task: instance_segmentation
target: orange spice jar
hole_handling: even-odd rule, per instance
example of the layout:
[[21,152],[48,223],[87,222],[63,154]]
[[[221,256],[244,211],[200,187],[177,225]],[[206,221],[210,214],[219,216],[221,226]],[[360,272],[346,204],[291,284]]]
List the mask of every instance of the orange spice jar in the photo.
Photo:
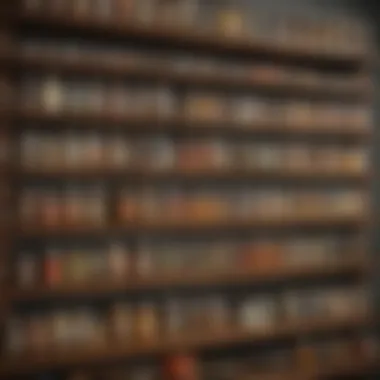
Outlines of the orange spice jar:
[[137,306],[135,314],[135,331],[137,340],[142,341],[148,341],[157,339],[158,334],[159,330],[158,316],[156,310],[155,305],[148,302],[145,302]]
[[120,195],[117,207],[117,211],[118,217],[121,221],[126,222],[132,222],[138,220],[142,216],[141,213],[142,209],[141,208],[140,199],[138,196],[136,191],[132,189],[124,189]]
[[254,243],[253,248],[253,264],[255,268],[259,271],[269,271],[276,270],[282,263],[282,251],[281,247],[278,242],[274,242],[263,240]]

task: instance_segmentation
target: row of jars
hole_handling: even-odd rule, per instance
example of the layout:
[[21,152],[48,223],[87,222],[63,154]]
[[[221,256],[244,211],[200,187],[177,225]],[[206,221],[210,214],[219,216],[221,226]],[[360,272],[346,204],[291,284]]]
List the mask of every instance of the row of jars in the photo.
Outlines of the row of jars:
[[368,106],[336,103],[320,103],[292,100],[294,101],[273,100],[247,95],[224,96],[215,92],[203,91],[196,91],[178,96],[168,87],[158,86],[126,85],[118,82],[107,84],[97,81],[86,81],[63,79],[56,76],[48,76],[44,78],[32,77],[28,76],[22,80],[19,91],[19,98],[20,106],[27,109],[42,109],[48,113],[71,112],[91,112],[95,114],[105,114],[115,116],[155,116],[164,118],[174,116],[182,116],[190,120],[228,123],[230,122],[243,125],[256,122],[269,123],[280,123],[294,127],[302,127],[306,128],[310,126],[327,129],[332,127],[357,128],[369,128],[371,115]]
[[136,221],[161,222],[211,222],[224,221],[230,218],[237,220],[245,220],[273,218],[311,217],[359,217],[365,214],[366,210],[365,196],[362,191],[357,190],[303,191],[283,191],[279,189],[244,189],[232,191],[210,190],[187,191],[176,187],[161,189],[146,188],[142,189],[133,189],[129,188],[122,190],[115,205],[111,205],[106,192],[103,188],[96,188],[84,189],[80,187],[69,186],[60,191],[49,188],[44,189],[36,188],[25,189],[20,196],[19,207],[19,221],[25,225],[40,225],[48,227],[57,227],[67,225],[84,225],[101,226],[114,219],[115,214],[118,221],[127,223]]
[[72,17],[97,19],[109,22],[118,21],[124,23],[136,22],[154,26],[163,25],[204,31],[225,37],[251,39],[288,46],[331,51],[350,52],[363,51],[368,45],[368,36],[364,26],[355,20],[344,17],[333,17],[324,15],[324,17],[308,16],[304,14],[288,16],[278,12],[274,14],[256,13],[252,8],[229,4],[209,6],[198,0],[174,0],[170,1],[154,0],[109,0],[95,1],[83,0],[79,1],[43,0],[24,0],[24,8],[27,12],[44,13],[52,15],[59,15],[66,14]]
[[316,216],[321,217],[356,217],[365,214],[365,202],[363,192],[354,190],[312,191],[285,191],[270,189],[263,190],[242,189],[225,193],[218,191],[182,192],[177,189],[168,192],[151,189],[138,194],[128,189],[121,194],[117,212],[120,220],[127,222],[138,220],[145,220],[154,222],[163,221],[184,222],[188,221],[211,222],[231,219],[244,220],[255,218],[284,218]]
[[377,340],[368,336],[333,337],[320,339],[313,339],[307,342],[298,343],[295,348],[286,346],[277,348],[274,347],[254,350],[248,349],[238,355],[232,353],[209,358],[203,358],[181,353],[167,356],[159,362],[123,365],[107,365],[97,369],[96,374],[94,370],[71,372],[64,375],[58,380],[123,380],[127,379],[136,380],[178,380],[184,377],[189,380],[236,380],[236,378],[244,378],[259,377],[281,372],[285,374],[307,373],[311,370],[307,365],[314,364],[313,368],[324,368],[329,365],[333,367],[339,364],[347,364],[348,362],[372,358],[378,353],[379,345]]
[[152,300],[141,300],[136,303],[123,302],[112,305],[106,310],[100,311],[87,306],[67,310],[63,309],[21,316],[13,315],[9,321],[6,331],[6,348],[8,352],[19,353],[26,351],[39,352],[49,352],[53,349],[70,349],[77,347],[84,350],[90,346],[105,346],[109,344],[129,345],[133,346],[150,342],[158,342],[196,334],[200,336],[206,333],[211,336],[235,329],[253,332],[276,328],[277,324],[306,322],[312,319],[327,319],[338,320],[365,315],[368,307],[366,299],[365,288],[358,286],[339,286],[337,287],[287,291],[281,295],[265,294],[244,295],[238,300],[219,295],[196,297],[170,297],[160,302]]
[[82,283],[95,283],[99,281],[110,283],[123,283],[137,279],[162,278],[167,275],[182,276],[186,274],[191,276],[247,272],[251,274],[297,267],[303,268],[335,265],[361,258],[362,248],[358,238],[340,239],[331,235],[325,237],[303,237],[273,240],[265,239],[235,241],[193,242],[154,242],[143,240],[134,249],[122,242],[113,242],[108,247],[88,248],[79,246],[70,248],[63,248],[59,246],[47,246],[42,255],[32,251],[23,251],[18,254],[15,263],[15,281],[17,286],[26,289],[41,283],[49,287],[60,286]]
[[198,75],[213,78],[218,77],[249,81],[253,83],[274,84],[289,84],[309,86],[325,86],[329,89],[351,90],[365,83],[363,76],[359,75],[336,72],[332,73],[299,67],[295,68],[278,64],[231,60],[223,60],[215,57],[195,56],[176,52],[166,53],[155,51],[138,50],[118,45],[103,45],[99,43],[86,43],[72,39],[59,40],[47,39],[27,39],[22,41],[20,47],[22,56],[28,59],[47,60],[51,59],[69,63],[87,63],[91,65],[95,62],[101,67],[132,69],[158,70],[181,78],[181,75]]
[[104,135],[97,132],[81,133],[70,131],[52,134],[33,132],[24,132],[21,137],[20,150],[22,168],[44,170],[75,169],[123,169],[127,168],[143,170],[185,170],[220,169],[307,170],[313,170],[325,172],[333,171],[355,173],[362,173],[366,171],[368,164],[368,154],[366,149],[359,147],[322,146],[302,143],[240,142],[217,138],[213,139],[193,139],[177,140],[163,135],[141,138],[128,138],[121,134]]

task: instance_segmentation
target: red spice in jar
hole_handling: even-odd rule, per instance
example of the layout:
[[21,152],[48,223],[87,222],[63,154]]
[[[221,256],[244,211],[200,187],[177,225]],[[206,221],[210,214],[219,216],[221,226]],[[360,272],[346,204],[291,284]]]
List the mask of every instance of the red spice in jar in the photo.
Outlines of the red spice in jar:
[[52,286],[59,285],[62,281],[63,273],[63,269],[61,255],[59,251],[54,249],[49,250],[45,259],[44,268],[44,280],[47,286]]
[[164,366],[164,378],[167,378],[169,380],[195,380],[199,378],[198,373],[196,360],[192,356],[182,355],[177,355],[168,358]]

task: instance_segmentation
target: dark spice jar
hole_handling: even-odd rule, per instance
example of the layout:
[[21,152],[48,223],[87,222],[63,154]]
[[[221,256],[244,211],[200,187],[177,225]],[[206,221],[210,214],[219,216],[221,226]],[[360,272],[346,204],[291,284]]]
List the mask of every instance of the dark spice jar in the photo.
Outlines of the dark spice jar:
[[164,378],[171,380],[195,380],[199,378],[198,371],[199,373],[197,364],[196,359],[191,356],[184,354],[180,354],[178,355],[172,356],[168,358],[165,363],[163,373],[164,371]]

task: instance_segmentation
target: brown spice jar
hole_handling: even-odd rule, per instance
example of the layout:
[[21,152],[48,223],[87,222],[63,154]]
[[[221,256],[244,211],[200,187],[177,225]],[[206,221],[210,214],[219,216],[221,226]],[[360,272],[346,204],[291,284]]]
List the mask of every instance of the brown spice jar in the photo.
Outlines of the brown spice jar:
[[137,339],[141,341],[152,340],[156,339],[158,334],[159,329],[158,322],[158,317],[154,305],[150,304],[144,304],[137,307],[135,317],[135,321],[136,335]]
[[61,201],[59,197],[53,194],[48,193],[43,195],[41,199],[41,217],[43,225],[47,227],[52,228],[59,226],[62,222],[62,206]]

